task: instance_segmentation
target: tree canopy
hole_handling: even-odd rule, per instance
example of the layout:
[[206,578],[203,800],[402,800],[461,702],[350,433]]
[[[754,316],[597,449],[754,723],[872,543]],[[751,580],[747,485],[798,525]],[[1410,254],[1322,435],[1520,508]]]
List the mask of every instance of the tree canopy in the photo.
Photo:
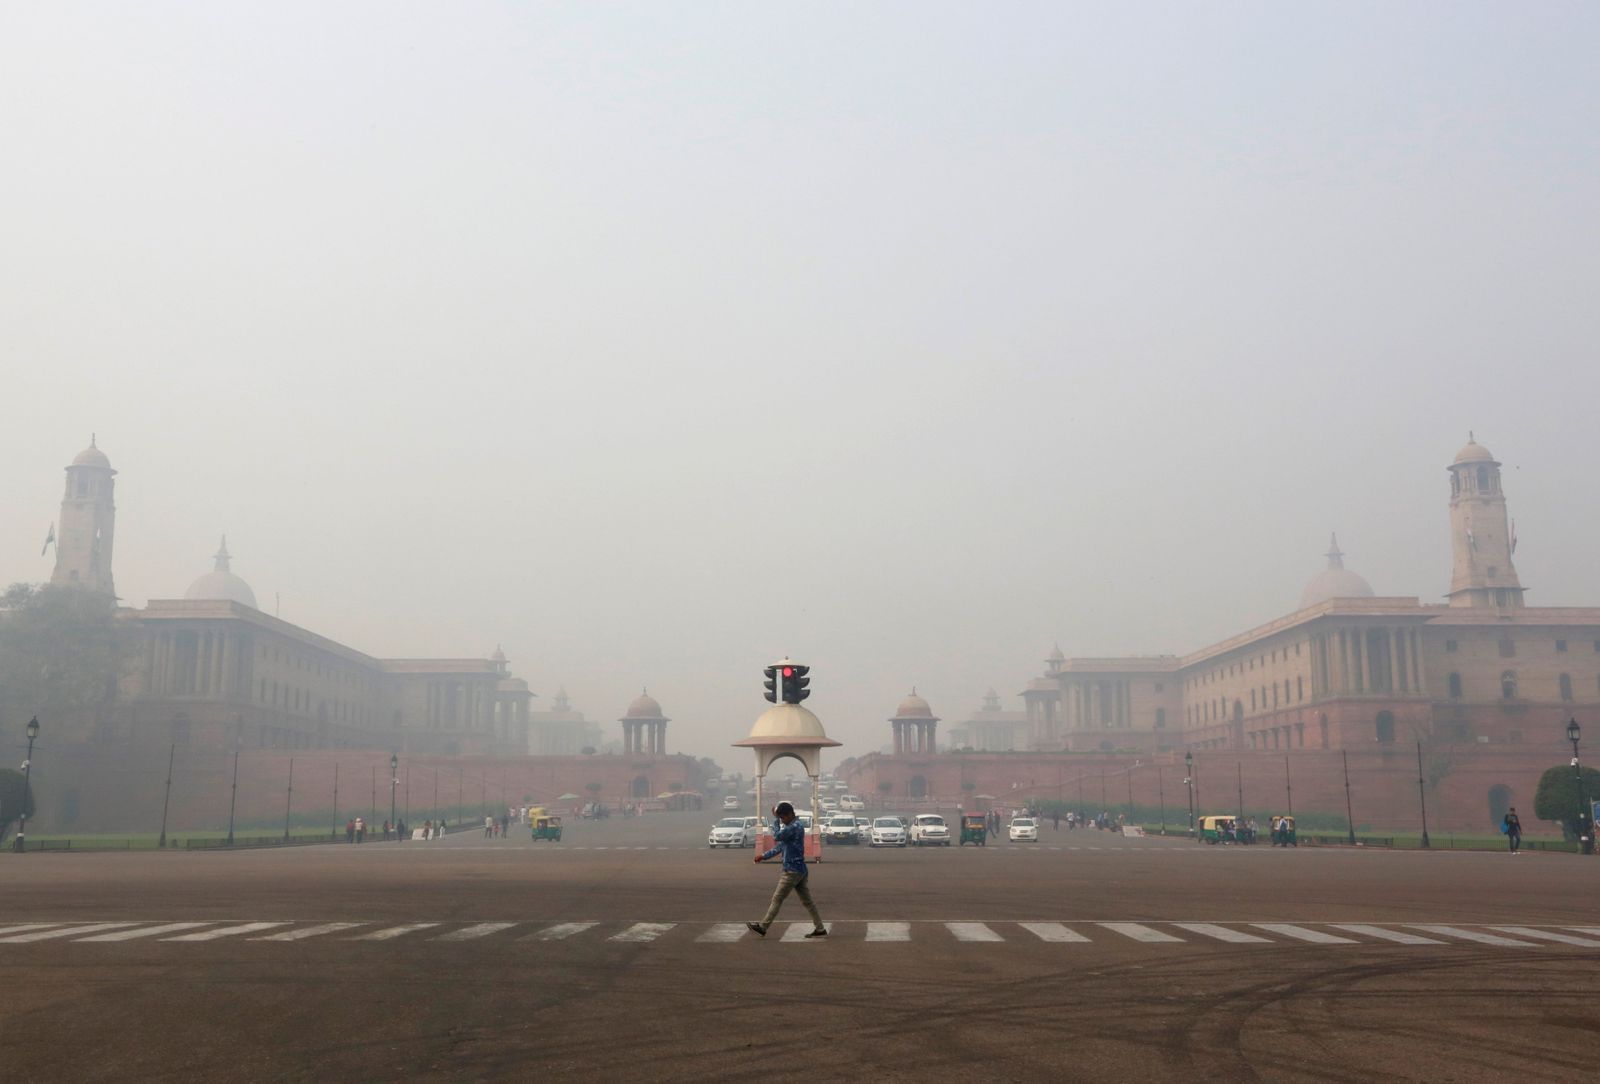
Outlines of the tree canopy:
[[0,595],[0,726],[9,731],[37,715],[54,743],[86,740],[117,697],[119,679],[134,655],[139,634],[136,623],[118,618],[115,600],[97,592],[71,586],[14,584]]
[[[1577,818],[1581,808],[1576,774],[1570,764],[1550,768],[1541,776],[1535,796],[1534,811],[1538,819],[1561,822],[1565,836],[1569,838],[1577,838]],[[1591,803],[1600,798],[1600,770],[1585,767],[1582,772],[1585,796]]]

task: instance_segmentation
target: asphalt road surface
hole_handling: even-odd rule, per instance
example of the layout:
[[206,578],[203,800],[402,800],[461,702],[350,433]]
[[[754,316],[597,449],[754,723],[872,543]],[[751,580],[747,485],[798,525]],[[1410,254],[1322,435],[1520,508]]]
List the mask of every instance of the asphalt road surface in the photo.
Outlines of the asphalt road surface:
[[1592,1080],[1600,1069],[1600,864],[1568,855],[1222,847],[1046,826],[1040,843],[898,850],[831,847],[810,881],[831,936],[800,941],[809,924],[796,898],[764,940],[742,928],[763,912],[779,871],[744,852],[708,850],[709,813],[571,823],[561,844],[465,833],[432,843],[340,845],[232,853],[39,854],[0,856],[0,1077],[6,1081],[523,1079],[580,1076],[600,1080],[856,1079],[938,1081],[1073,1080],[1473,1081]]

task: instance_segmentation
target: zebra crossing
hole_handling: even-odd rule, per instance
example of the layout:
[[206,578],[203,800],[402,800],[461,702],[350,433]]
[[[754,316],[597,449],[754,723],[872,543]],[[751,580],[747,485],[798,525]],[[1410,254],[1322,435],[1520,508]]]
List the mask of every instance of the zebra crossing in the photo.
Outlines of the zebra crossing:
[[[1533,924],[1196,921],[850,920],[826,923],[831,942],[980,944],[1015,943],[1069,947],[1090,945],[1317,947],[1340,949],[1413,947],[1434,949],[1463,946],[1505,949],[1600,949],[1600,926]],[[372,943],[423,942],[450,944],[491,940],[538,943],[579,942],[645,945],[678,941],[710,945],[762,940],[808,944],[809,922],[787,923],[761,940],[741,922],[607,922],[596,919],[564,922],[480,921],[471,923],[267,920],[199,920],[37,921],[0,926],[0,947],[49,943],[104,944],[156,943],[178,945],[227,942],[275,944],[342,941]]]

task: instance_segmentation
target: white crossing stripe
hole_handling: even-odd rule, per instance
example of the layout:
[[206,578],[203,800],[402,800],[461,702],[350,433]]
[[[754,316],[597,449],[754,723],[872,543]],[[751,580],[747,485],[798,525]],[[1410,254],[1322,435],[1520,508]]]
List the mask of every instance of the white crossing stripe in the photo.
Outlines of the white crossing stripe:
[[114,942],[137,939],[165,933],[172,933],[180,930],[191,929],[215,924],[211,922],[190,921],[192,922],[175,922],[149,927],[143,927],[102,934],[78,939],[84,942]]
[[415,931],[436,927],[440,923],[432,922],[421,922],[401,925],[378,930],[371,933],[350,938],[346,940],[372,941],[384,941],[396,938]]
[[1032,933],[1043,941],[1055,943],[1067,943],[1088,942],[1088,938],[1070,929],[1061,923],[1039,922],[1022,922],[1018,925]]
[[612,936],[607,940],[625,942],[648,942],[653,941],[674,927],[676,923],[636,923],[623,931]]
[[161,939],[165,941],[174,942],[191,942],[208,941],[230,936],[256,932],[260,930],[281,927],[289,923],[281,921],[272,922],[253,922]]
[[[815,928],[810,921],[796,922],[789,924],[781,940],[787,942],[804,940],[806,934],[810,932]],[[832,922],[824,922],[823,926],[831,935],[832,927]]]
[[286,942],[299,940],[359,927],[365,924],[358,922],[332,922],[295,929],[251,939],[276,942]]
[[746,926],[742,923],[720,923],[714,925],[708,930],[696,938],[697,942],[727,943],[737,941],[749,932]]
[[1492,934],[1466,930],[1446,925],[1409,924],[1413,928],[1427,931],[1449,937],[1455,937],[1474,942],[1505,947],[1536,947],[1530,942],[1511,939]]
[[1395,931],[1367,924],[1352,923],[1350,924],[1331,924],[1336,928],[1362,935],[1408,945],[1439,945],[1444,943],[1437,940],[1399,931]]
[[59,923],[42,923],[36,922],[10,926],[0,927],[0,936],[11,934],[16,934],[63,925]]
[[1291,924],[1277,923],[1251,923],[1258,928],[1299,940],[1317,944],[1359,944],[1355,940],[1314,930]]
[[562,940],[589,929],[597,925],[595,921],[561,923],[540,930],[521,939],[547,941]]
[[1499,931],[1542,940],[1585,947],[1600,948],[1600,941],[1549,931],[1514,925],[1490,927]]
[[1180,922],[1172,924],[1180,928],[1228,943],[1270,943],[1269,939],[1242,931],[1210,923],[1199,923]]
[[911,928],[909,922],[868,922],[866,930],[865,940],[869,942],[905,942],[911,940]]
[[1574,932],[1600,936],[1600,927],[1566,927]]
[[432,938],[436,941],[462,941],[480,938],[496,933],[514,926],[516,922],[484,922]]
[[947,922],[943,924],[957,940],[963,942],[995,942],[1003,940],[1002,936],[983,923],[979,922]]
[[88,925],[75,925],[64,928],[33,932],[0,938],[0,943],[30,943],[45,940],[75,936],[81,934],[91,934],[106,930],[122,928],[139,925],[135,922],[102,922]]
[[1153,943],[1181,943],[1183,939],[1152,929],[1142,924],[1122,922],[1102,922],[1097,925],[1137,941]]

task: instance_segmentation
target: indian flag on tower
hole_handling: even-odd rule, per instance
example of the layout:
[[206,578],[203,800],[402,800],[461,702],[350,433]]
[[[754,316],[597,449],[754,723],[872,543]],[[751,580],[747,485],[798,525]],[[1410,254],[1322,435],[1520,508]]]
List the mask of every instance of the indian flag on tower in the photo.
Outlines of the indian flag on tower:
[[49,527],[45,541],[41,550],[41,557],[47,553],[49,548],[56,540],[56,536],[53,521]]

